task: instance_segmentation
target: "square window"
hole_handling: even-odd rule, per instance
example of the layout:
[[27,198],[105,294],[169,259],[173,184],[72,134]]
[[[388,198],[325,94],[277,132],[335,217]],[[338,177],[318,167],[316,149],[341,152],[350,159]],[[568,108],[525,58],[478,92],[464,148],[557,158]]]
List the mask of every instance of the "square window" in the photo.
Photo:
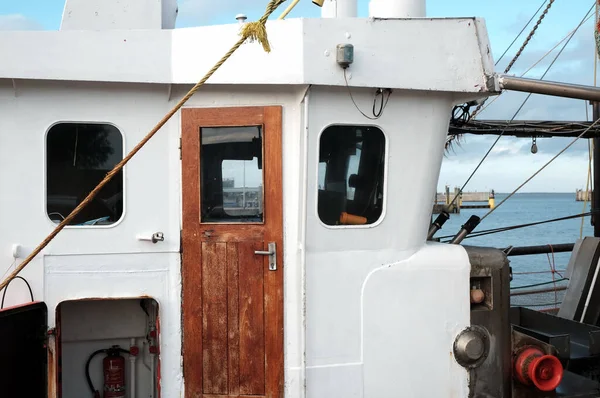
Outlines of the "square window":
[[383,209],[383,198],[385,151],[385,137],[382,131],[376,127],[368,126],[330,126],[323,131],[320,140],[320,145],[318,175],[318,214],[321,221],[327,225],[361,225],[372,224],[380,219]]
[[201,129],[201,152],[200,156],[201,182],[201,222],[263,222],[263,197],[262,132],[260,126],[243,126],[241,127],[217,127]]
[[[71,213],[123,157],[123,141],[121,132],[114,126],[107,124],[81,123],[60,123],[51,127],[47,134],[46,143],[46,199],[47,215],[53,222],[58,223]],[[118,221],[123,213],[123,175],[121,170],[75,218],[69,225],[109,225]]]

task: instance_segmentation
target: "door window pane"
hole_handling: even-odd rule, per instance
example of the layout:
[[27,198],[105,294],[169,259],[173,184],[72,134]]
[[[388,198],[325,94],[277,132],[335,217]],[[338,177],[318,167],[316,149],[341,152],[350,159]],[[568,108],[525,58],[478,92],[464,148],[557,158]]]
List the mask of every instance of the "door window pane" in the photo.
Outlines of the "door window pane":
[[381,216],[383,207],[384,166],[385,162],[385,138],[383,132],[376,127],[354,126],[330,126],[322,134],[320,140],[320,146],[318,176],[318,213],[322,222],[328,225],[362,225],[375,223]]
[[263,194],[262,135],[260,126],[246,126],[244,127],[227,127],[201,128],[201,222],[263,222]]

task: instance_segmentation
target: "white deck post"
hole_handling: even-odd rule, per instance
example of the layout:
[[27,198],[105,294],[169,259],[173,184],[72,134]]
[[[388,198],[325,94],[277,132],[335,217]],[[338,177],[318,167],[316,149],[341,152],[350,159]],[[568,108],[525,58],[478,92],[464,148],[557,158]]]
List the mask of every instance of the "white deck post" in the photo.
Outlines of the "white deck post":
[[371,0],[369,4],[369,16],[376,18],[420,18],[426,16],[426,0]]

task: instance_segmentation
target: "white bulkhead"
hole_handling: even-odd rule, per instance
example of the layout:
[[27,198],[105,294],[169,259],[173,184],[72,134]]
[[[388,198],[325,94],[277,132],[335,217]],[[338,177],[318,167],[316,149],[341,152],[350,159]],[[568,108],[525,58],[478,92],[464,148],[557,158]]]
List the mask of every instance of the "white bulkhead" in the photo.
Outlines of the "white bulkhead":
[[[468,374],[450,355],[455,336],[469,324],[469,262],[463,247],[425,243],[451,109],[457,103],[490,95],[486,80],[494,70],[483,20],[473,19],[342,19],[292,19],[267,23],[273,51],[266,55],[257,44],[245,44],[186,105],[185,109],[281,106],[281,132],[282,186],[265,188],[283,190],[283,232],[282,267],[274,272],[283,272],[283,394],[286,398],[357,397],[468,397]],[[55,226],[50,204],[82,199],[59,195],[70,182],[59,180],[51,168],[50,144],[63,124],[102,125],[117,158],[127,153],[237,39],[238,24],[170,30],[174,2],[157,2],[146,30],[133,30],[144,17],[116,16],[117,29],[107,30],[107,19],[96,25],[80,15],[104,4],[82,7],[82,0],[68,0],[61,32],[0,32],[0,51],[10,60],[0,64],[0,183],[6,189],[0,199],[0,265],[18,264]],[[35,300],[47,303],[49,328],[76,324],[72,318],[103,317],[106,335],[95,334],[97,319],[63,332],[70,340],[63,342],[63,398],[74,397],[87,387],[80,371],[90,353],[102,345],[97,341],[125,345],[134,337],[142,345],[153,312],[145,314],[134,301],[150,298],[156,300],[159,332],[156,369],[143,366],[148,357],[137,359],[137,390],[140,395],[155,387],[163,397],[192,396],[191,382],[184,377],[186,311],[197,307],[182,302],[182,237],[186,180],[181,158],[182,115],[179,111],[125,168],[115,191],[123,208],[94,225],[69,226],[20,274],[30,282]],[[6,296],[6,306],[29,302],[27,287],[14,280]],[[336,62],[336,45],[353,44],[355,60],[345,72]],[[421,16],[425,2],[413,1],[404,16]],[[346,211],[354,205],[355,221],[340,225],[340,209]],[[99,166],[89,166],[95,175],[105,173],[111,157]],[[373,102],[383,105],[379,116],[372,114]],[[146,2],[127,1],[132,10]],[[152,243],[152,236],[159,232],[165,239]],[[73,31],[89,23],[93,30]],[[423,389],[424,371],[431,382]],[[94,304],[90,299],[117,299]],[[84,130],[69,130],[76,138]],[[99,375],[99,362],[90,369]]]

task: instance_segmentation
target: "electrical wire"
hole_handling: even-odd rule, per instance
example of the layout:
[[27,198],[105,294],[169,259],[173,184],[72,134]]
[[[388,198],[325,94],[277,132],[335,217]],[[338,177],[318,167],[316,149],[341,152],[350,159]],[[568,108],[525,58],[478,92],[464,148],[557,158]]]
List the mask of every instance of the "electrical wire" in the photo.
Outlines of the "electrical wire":
[[488,212],[480,219],[480,223],[497,209],[536,176],[550,164],[563,153],[567,150],[577,141],[584,135],[594,126],[600,121],[600,118],[591,124],[587,129],[578,136],[573,139],[569,144],[553,157],[532,175],[528,178],[504,199]]
[[[359,112],[365,117],[371,120],[375,120],[379,119],[382,115],[387,105],[391,95],[392,91],[391,89],[384,89],[378,88],[375,94],[373,102],[373,109],[372,107],[373,116],[369,116],[362,111],[358,106],[353,96],[348,82],[346,73],[346,69],[344,69],[343,72],[345,83],[351,99],[354,105]],[[381,96],[381,101],[380,106],[378,111],[376,111],[376,107],[377,101],[378,96]],[[384,93],[387,93],[387,96],[384,101]]]
[[[498,136],[466,181],[461,188],[450,204],[450,206],[454,204],[459,195],[463,192],[465,187],[470,181],[501,138],[504,134],[506,130],[506,127]],[[550,70],[562,53],[580,27],[582,26],[589,14],[595,8],[595,3],[594,3],[566,42],[546,70],[540,79],[543,80],[546,75]],[[523,108],[533,93],[529,93],[507,124],[507,127],[511,124]],[[586,129],[584,133],[588,131],[596,123],[594,122],[590,128]],[[492,211],[499,206],[498,204]],[[581,134],[576,140],[580,138]],[[500,203],[503,203],[505,199]]]
[[0,305],[0,309],[3,309],[6,295],[6,293],[11,282],[15,279],[19,279],[23,280],[25,284],[26,284],[29,291],[31,302],[33,302],[34,298],[32,290],[30,285],[26,279],[20,276],[16,276],[11,279],[8,282],[4,290],[2,295],[2,299]]

